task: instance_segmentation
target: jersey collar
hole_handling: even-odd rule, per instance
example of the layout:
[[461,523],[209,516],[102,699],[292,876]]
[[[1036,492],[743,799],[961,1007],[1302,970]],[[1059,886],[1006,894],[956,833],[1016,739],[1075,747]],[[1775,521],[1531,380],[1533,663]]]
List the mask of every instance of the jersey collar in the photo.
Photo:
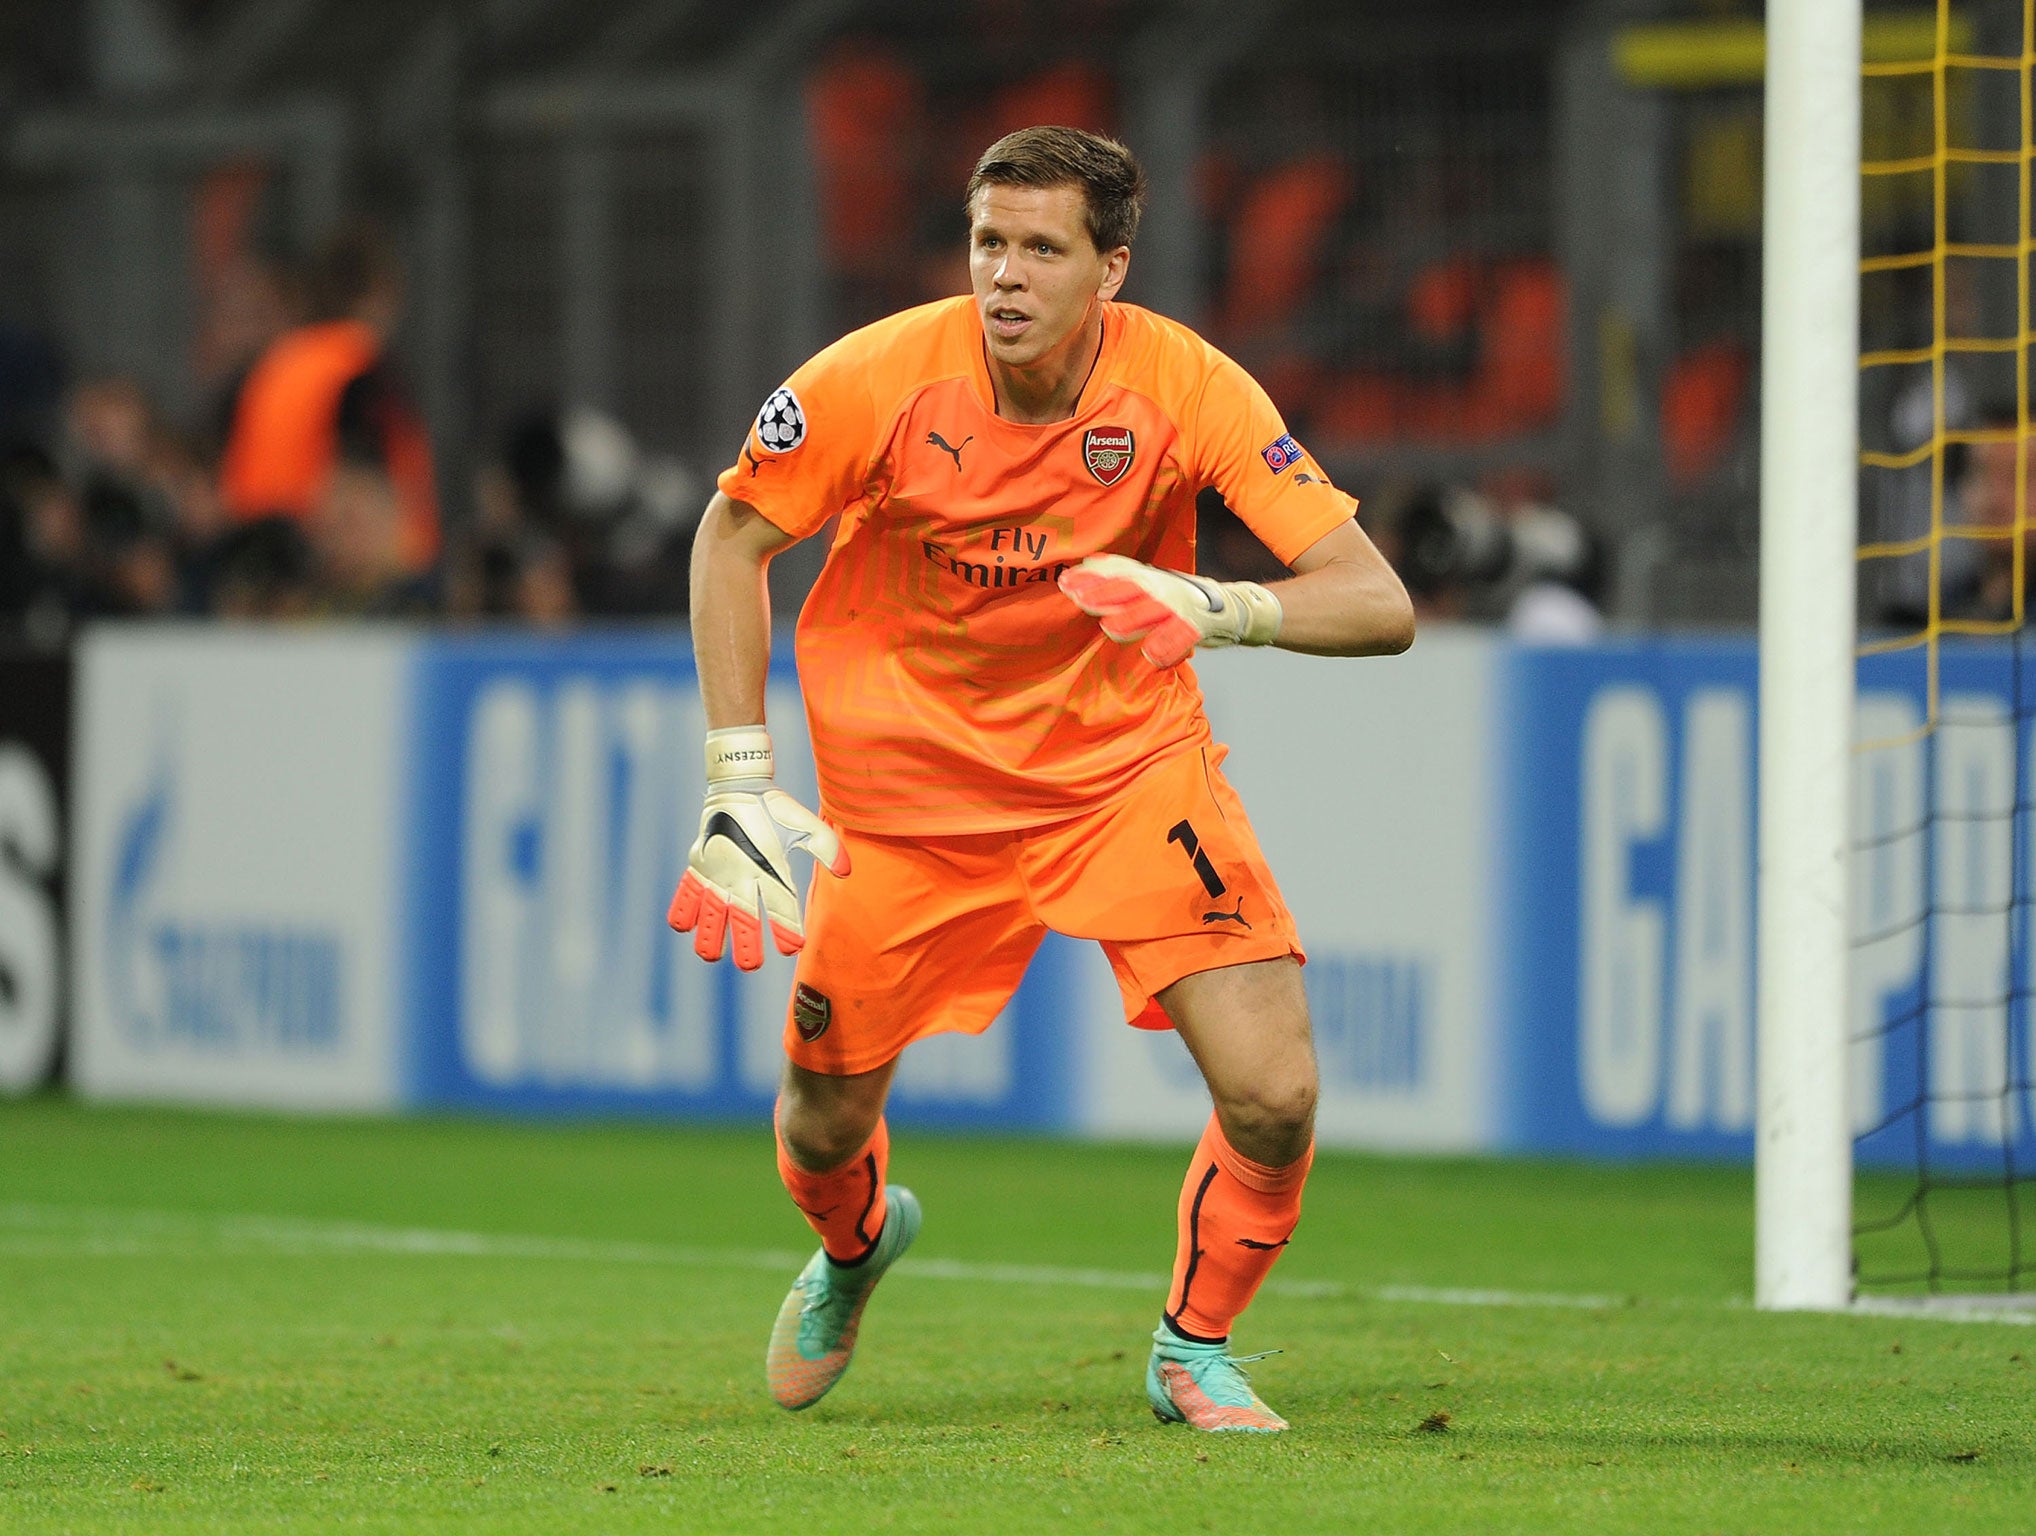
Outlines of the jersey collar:
[[1070,416],[1059,421],[1038,423],[1019,422],[1003,417],[999,413],[984,340],[971,303],[972,321],[975,325],[973,382],[979,402],[989,417],[1007,427],[1034,432],[1062,427],[1095,411],[1105,391],[1108,373],[1105,362],[1114,360],[1115,344],[1123,323],[1116,302],[1105,300],[1102,309],[1102,334],[1097,354],[1078,394],[1074,409]]

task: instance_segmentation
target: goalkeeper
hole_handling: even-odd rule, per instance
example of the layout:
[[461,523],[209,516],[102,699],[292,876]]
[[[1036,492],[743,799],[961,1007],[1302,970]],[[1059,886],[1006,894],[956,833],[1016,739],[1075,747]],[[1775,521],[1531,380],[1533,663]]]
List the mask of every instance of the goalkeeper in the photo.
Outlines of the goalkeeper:
[[[1286,1424],[1254,1394],[1230,1349],[1230,1332],[1295,1229],[1312,1152],[1317,1080],[1295,926],[1221,766],[1187,657],[1199,646],[1270,645],[1326,656],[1396,653],[1412,642],[1413,614],[1402,586],[1353,519],[1355,505],[1287,433],[1265,393],[1235,364],[1178,323],[1119,302],[1144,194],[1139,166],[1115,141],[1067,128],[1029,128],[989,147],[966,188],[973,294],[898,313],[827,347],[771,396],[709,507],[692,559],[693,632],[709,729],[707,808],[670,916],[703,958],[758,967],[766,940],[798,958],[776,1121],[781,1178],[822,1241],[781,1308],[766,1357],[772,1395],[790,1410],[816,1402],[847,1368],[870,1291],[917,1234],[921,1213],[910,1191],[887,1183],[886,1096],[900,1052],[928,1032],[984,1030],[1005,1005],[1047,928],[1102,943],[1134,1024],[1178,1030],[1204,1075],[1215,1107],[1185,1178],[1173,1277],[1150,1353],[1145,1387],[1156,1414],[1206,1430],[1280,1431]],[[764,704],[770,630],[764,571],[774,554],[838,517],[830,554],[798,620],[796,650],[820,788],[819,816],[774,787]],[[1195,576],[1195,495],[1211,485],[1295,573],[1268,588]],[[804,846],[820,863],[802,916],[786,851]]]

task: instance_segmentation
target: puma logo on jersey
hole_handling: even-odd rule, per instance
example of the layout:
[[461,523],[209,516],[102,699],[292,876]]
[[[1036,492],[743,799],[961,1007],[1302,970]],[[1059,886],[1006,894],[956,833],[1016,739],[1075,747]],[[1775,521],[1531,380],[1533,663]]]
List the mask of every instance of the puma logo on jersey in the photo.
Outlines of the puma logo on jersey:
[[953,458],[957,472],[962,469],[961,453],[973,440],[973,433],[966,437],[960,445],[950,445],[938,432],[929,432],[926,439],[926,444],[936,447]]
[[1231,912],[1216,911],[1203,914],[1202,920],[1205,925],[1222,922],[1234,923],[1249,931],[1253,926],[1241,916],[1242,895],[1235,910]]

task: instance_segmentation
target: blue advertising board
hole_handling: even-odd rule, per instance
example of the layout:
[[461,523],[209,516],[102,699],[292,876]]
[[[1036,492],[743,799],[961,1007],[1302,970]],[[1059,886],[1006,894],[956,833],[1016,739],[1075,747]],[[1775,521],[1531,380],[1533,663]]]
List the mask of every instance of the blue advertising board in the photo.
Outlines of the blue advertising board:
[[[408,1087],[413,1103],[535,1114],[632,1113],[754,1119],[767,1115],[776,1089],[792,962],[770,951],[759,973],[701,963],[663,918],[699,820],[703,719],[689,646],[676,634],[426,639],[415,654],[412,693],[407,957]],[[1071,1098],[1064,957],[1058,946],[1044,950],[992,1039],[934,1039],[908,1051],[893,1100],[899,1122],[1054,1129],[1066,1126]],[[794,673],[785,659],[772,670],[768,702],[782,785],[812,803],[813,779]]]
[[1505,666],[1499,756],[1508,766],[1501,820],[1512,895],[1502,927],[1507,951],[1500,1006],[1506,1013],[1502,1139],[1523,1149],[1600,1156],[1743,1156],[1750,1150],[1753,1115],[1753,786],[1755,655],[1751,645],[1651,642],[1577,650],[1516,650]]
[[[775,1095],[793,962],[773,952],[755,975],[699,962],[663,919],[699,820],[704,720],[690,651],[678,633],[437,636],[402,630],[262,635],[166,626],[105,628],[81,652],[71,871],[71,1081],[90,1094],[342,1110],[419,1108],[760,1120]],[[1219,657],[1200,668],[1212,720],[1238,747],[1230,771],[1305,934],[1323,1088],[1317,1127],[1326,1146],[1745,1160],[1754,1121],[1757,654],[1751,639],[1626,641],[1573,649],[1519,648],[1481,631],[1443,631],[1376,668],[1265,654]],[[2036,1165],[2036,879],[2036,671],[2000,641],[1945,646],[1932,718],[1923,658],[1890,654],[1862,666],[1854,773],[1850,1097],[1863,1161],[1988,1175]],[[1207,1097],[1177,1042],[1127,1030],[1115,982],[1093,946],[1049,938],[1003,1018],[982,1037],[931,1036],[905,1053],[891,1098],[898,1122],[1177,1139],[1206,1119]],[[51,986],[18,987],[14,1019],[0,1005],[0,1081],[33,1080],[48,1058]],[[815,794],[796,676],[786,658],[769,675],[768,707],[785,788]],[[16,752],[16,890],[39,902],[54,820]],[[32,983],[50,969],[47,921],[12,925],[42,947],[0,955]]]
[[[1754,1110],[1757,651],[1751,641],[1654,640],[1573,650],[1514,649],[1504,663],[1498,743],[1506,911],[1497,1036],[1503,1043],[1500,1143],[1514,1149],[1599,1157],[1750,1158]],[[1945,650],[1937,729],[1925,733],[1926,673],[1917,657],[1876,657],[1862,671],[1854,781],[1853,985],[1850,1086],[1860,1161],[1914,1165],[1919,1152],[1943,1170],[1999,1170],[2005,1129],[2021,1167],[2036,1153],[2031,1133],[2029,787],[2015,785],[2016,731],[2027,750],[2035,688],[2006,647],[1975,645]]]

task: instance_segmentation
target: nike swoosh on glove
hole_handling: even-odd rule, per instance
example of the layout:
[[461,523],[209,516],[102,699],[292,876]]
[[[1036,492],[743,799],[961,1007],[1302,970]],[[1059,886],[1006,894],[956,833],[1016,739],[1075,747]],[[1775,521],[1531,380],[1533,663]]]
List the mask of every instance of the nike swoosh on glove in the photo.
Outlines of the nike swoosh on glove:
[[779,953],[791,956],[804,946],[800,900],[792,882],[788,851],[802,847],[835,876],[847,875],[851,861],[835,830],[774,783],[774,758],[769,731],[757,726],[711,730],[706,737],[707,791],[700,832],[689,852],[688,866],[669,907],[668,922],[673,929],[694,934],[694,950],[704,961],[719,961],[728,937],[738,969],[757,970],[763,962],[762,929],[767,921]]
[[1172,667],[1185,660],[1198,647],[1272,644],[1279,634],[1283,614],[1278,600],[1267,588],[1252,582],[1220,582],[1207,577],[1157,568],[1119,554],[1094,555],[1061,575],[1058,586],[1080,608],[1099,619],[1105,635],[1122,643],[1140,642],[1141,653],[1157,667]]

